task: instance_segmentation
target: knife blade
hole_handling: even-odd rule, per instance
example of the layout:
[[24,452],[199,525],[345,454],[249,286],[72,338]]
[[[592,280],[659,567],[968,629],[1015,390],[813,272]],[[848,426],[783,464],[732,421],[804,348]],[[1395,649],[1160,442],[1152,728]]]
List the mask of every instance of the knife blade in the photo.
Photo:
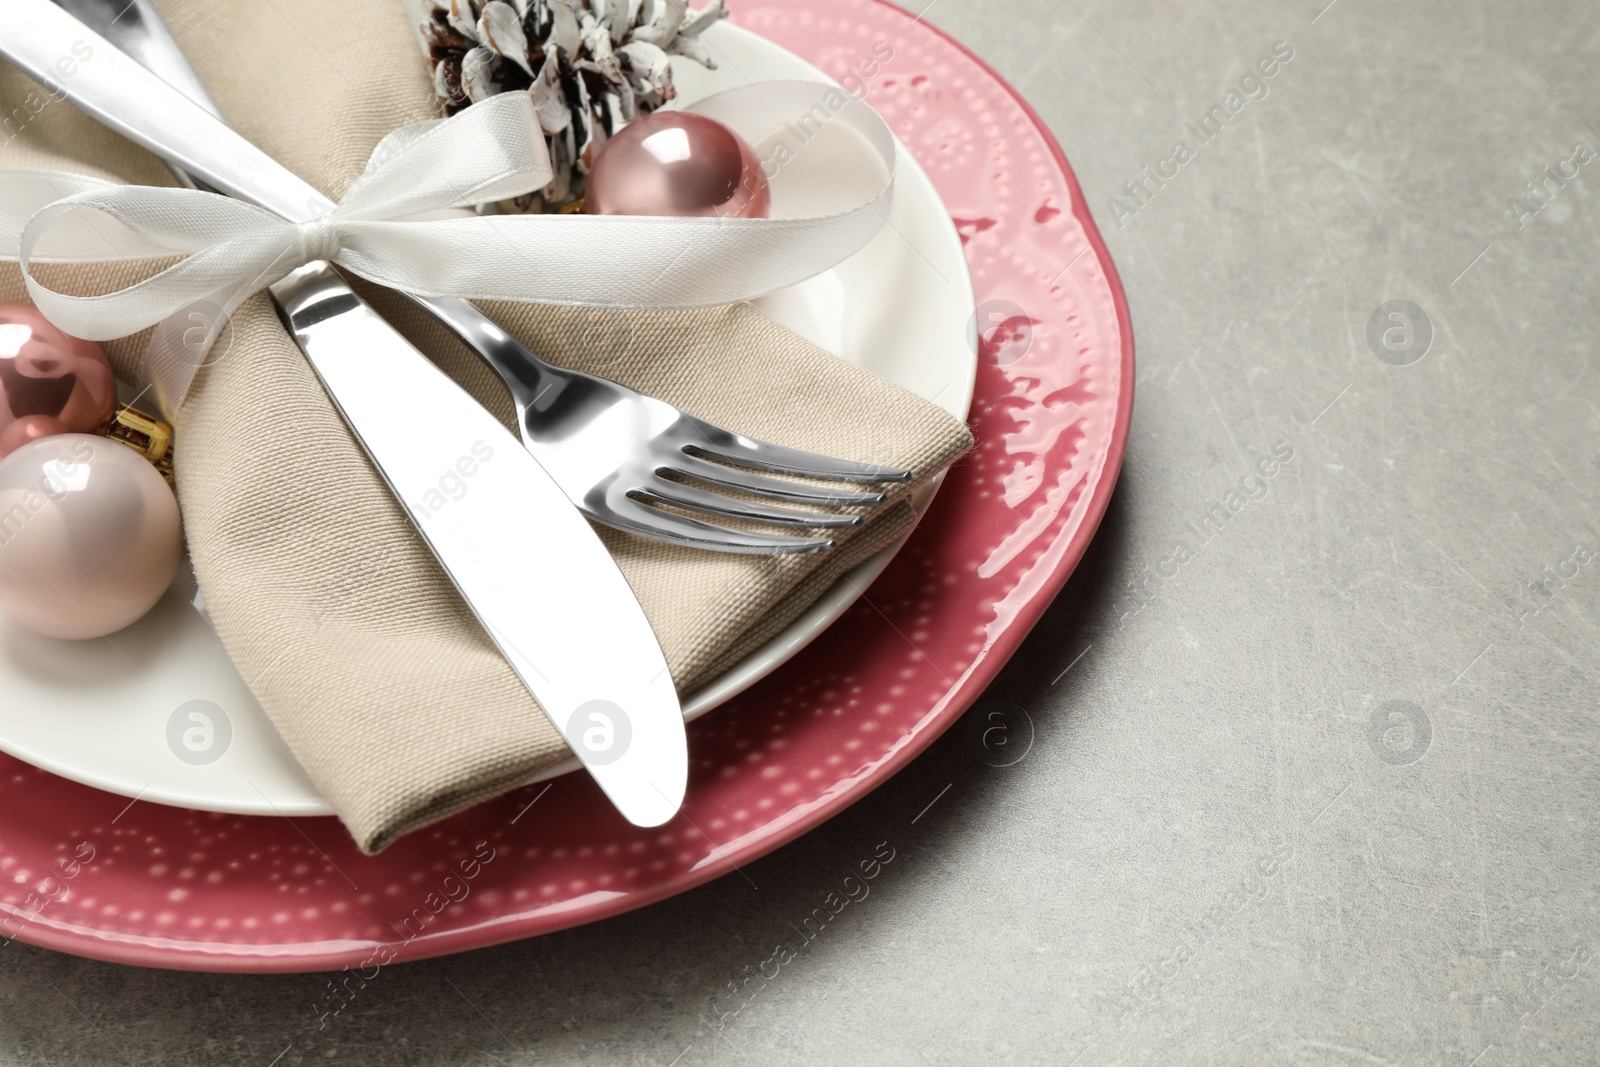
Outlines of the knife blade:
[[[486,631],[613,804],[635,825],[658,826],[676,814],[686,788],[687,752],[681,709],[661,648],[632,590],[596,534],[546,472],[495,419],[355,295],[331,267],[318,262],[301,268],[271,287],[279,313],[362,446]],[[14,16],[0,36],[0,56],[53,88],[71,103],[205,184],[305,223],[329,210],[333,202],[51,0],[0,0],[0,10]],[[463,462],[474,469],[467,493],[438,508],[429,504]],[[429,434],[414,432],[414,412],[428,411]],[[67,78],[63,56],[78,60]]]

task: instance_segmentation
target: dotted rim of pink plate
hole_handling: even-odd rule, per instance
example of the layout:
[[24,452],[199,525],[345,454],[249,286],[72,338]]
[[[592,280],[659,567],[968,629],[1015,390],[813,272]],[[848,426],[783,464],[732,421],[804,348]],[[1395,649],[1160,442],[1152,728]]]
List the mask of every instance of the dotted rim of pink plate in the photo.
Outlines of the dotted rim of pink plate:
[[0,935],[82,956],[148,966],[234,972],[356,971],[495,944],[595,921],[675,895],[745,865],[825,821],[892,776],[950,727],[1002,668],[1080,560],[1108,505],[1120,467],[1132,410],[1133,346],[1125,297],[1066,158],[1038,116],[992,69],[950,37],[883,0],[742,0],[734,19],[840,78],[879,57],[867,94],[928,171],[957,222],[972,270],[979,307],[982,355],[971,419],[979,448],[955,467],[916,533],[862,601],[784,668],[690,728],[691,780],[683,814],[663,828],[642,830],[626,825],[581,774],[517,791],[407,837],[378,857],[361,856],[337,820],[244,817],[133,803],[0,756]]

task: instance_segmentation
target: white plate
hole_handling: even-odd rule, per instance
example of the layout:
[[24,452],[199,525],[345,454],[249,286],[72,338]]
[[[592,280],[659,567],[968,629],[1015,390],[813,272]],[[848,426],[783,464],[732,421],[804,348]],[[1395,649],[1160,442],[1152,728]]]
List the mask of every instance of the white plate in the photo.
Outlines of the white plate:
[[[231,662],[212,627],[194,606],[195,585],[186,568],[165,598],[147,618],[104,641],[62,643],[0,623],[0,749],[35,766],[124,796],[197,809],[261,815],[329,815],[332,809],[305,774]],[[964,417],[970,404],[976,365],[972,288],[959,237],[930,180],[903,149],[891,221],[866,248],[830,272],[758,302],[775,318],[820,345]],[[777,668],[842,614],[892,558],[896,545],[860,565],[772,641],[685,702],[686,719],[705,713]],[[824,77],[813,66],[760,37],[724,23],[707,32],[720,68],[710,72],[676,58],[673,71],[684,103],[751,80]],[[575,760],[544,771],[543,779],[578,768]]]

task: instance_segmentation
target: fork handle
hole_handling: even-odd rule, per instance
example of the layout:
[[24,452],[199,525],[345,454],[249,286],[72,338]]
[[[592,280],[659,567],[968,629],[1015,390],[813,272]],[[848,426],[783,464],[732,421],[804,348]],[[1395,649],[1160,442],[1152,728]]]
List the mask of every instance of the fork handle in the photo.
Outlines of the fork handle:
[[425,297],[401,294],[432,317],[457,337],[497,373],[511,392],[518,412],[551,410],[560,407],[571,382],[569,372],[561,371],[540,358],[469,301],[457,298]]

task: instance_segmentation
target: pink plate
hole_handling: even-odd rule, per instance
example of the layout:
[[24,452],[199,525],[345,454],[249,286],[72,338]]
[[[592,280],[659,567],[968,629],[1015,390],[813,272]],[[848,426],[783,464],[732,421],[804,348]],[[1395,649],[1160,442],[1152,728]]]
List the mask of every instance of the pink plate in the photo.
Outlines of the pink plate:
[[1038,117],[993,71],[951,39],[882,0],[738,0],[735,20],[843,79],[886,42],[894,53],[869,79],[871,100],[925,167],[957,219],[976,284],[983,349],[972,416],[979,449],[952,471],[917,532],[863,600],[784,668],[690,728],[691,781],[683,813],[666,827],[646,832],[623,823],[585,776],[573,775],[500,798],[401,841],[379,857],[363,857],[334,819],[274,819],[199,812],[127,801],[0,756],[0,934],[66,952],[139,965],[213,971],[280,972],[358,968],[467,950],[594,921],[677,894],[748,863],[837,814],[907,764],[958,718],[1000,670],[1081,558],[1113,491],[1131,414],[1133,354],[1125,297],[1066,160]]

